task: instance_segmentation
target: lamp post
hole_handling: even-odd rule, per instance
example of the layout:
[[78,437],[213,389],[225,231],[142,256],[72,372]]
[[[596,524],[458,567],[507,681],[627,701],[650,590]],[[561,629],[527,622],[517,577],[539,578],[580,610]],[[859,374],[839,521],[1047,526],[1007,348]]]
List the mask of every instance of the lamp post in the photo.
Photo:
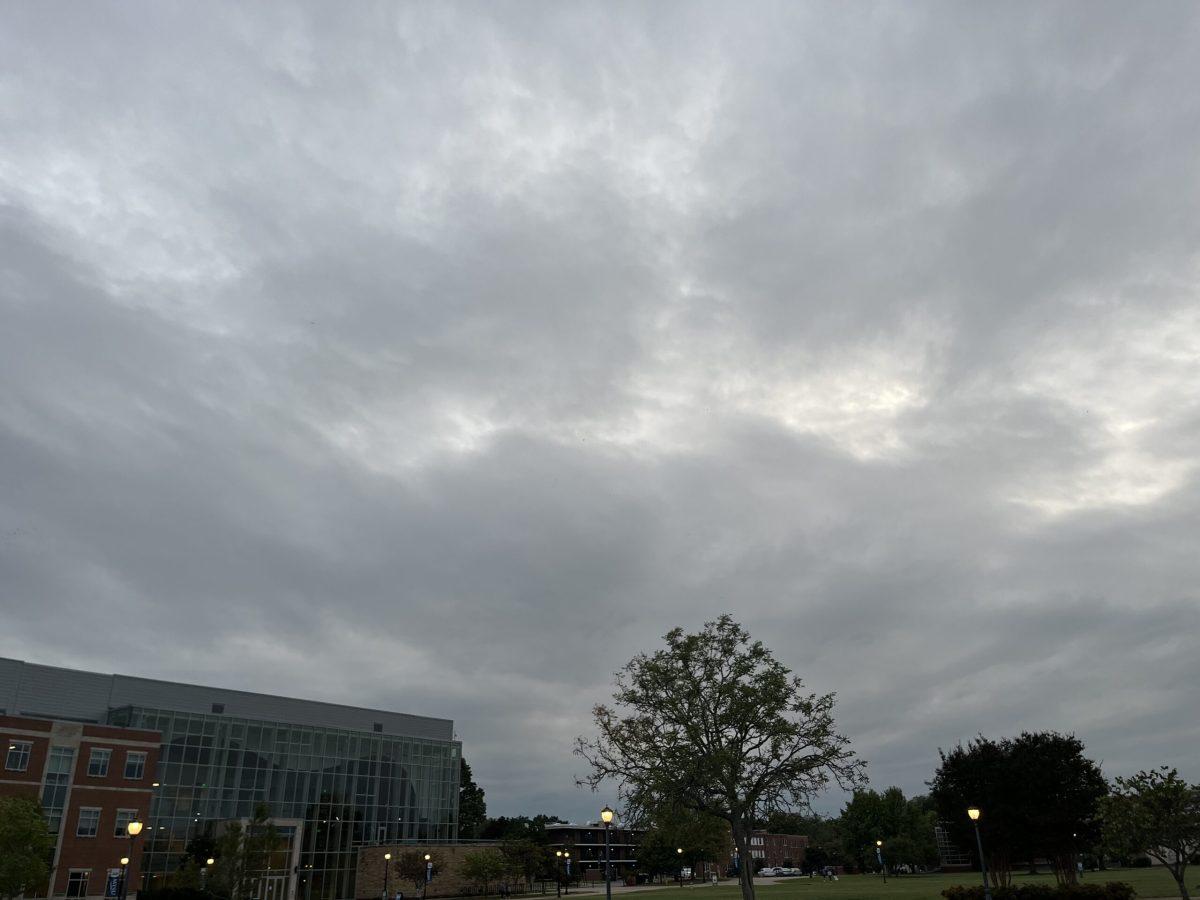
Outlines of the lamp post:
[[124,900],[128,897],[128,883],[129,867],[134,856],[135,839],[141,832],[144,824],[136,819],[127,823],[126,829],[130,842],[129,855],[123,859],[123,866],[120,897]]
[[569,850],[564,850],[563,854],[565,870],[564,887],[564,893],[569,896],[569,886],[571,874],[571,868],[570,854]]
[[426,897],[428,886],[432,878],[432,872],[433,866],[431,854],[424,854],[425,868],[425,880],[422,886],[422,900]]
[[980,861],[983,883],[985,900],[992,900],[990,888],[988,880],[986,865],[978,823],[982,811],[976,807],[970,807],[967,811],[968,816],[972,820],[974,827]]
[[882,857],[882,847],[883,843],[882,840],[876,840],[876,846],[877,860],[878,860],[881,870],[883,878],[883,884],[886,884],[887,873],[886,872],[886,866]]
[[683,848],[677,848],[677,871],[680,887],[682,887],[683,876],[682,873],[682,860]]
[[385,876],[383,892],[383,900],[389,900],[390,894],[389,886],[390,868],[390,861],[393,855],[389,852],[385,852],[384,856],[385,868]]
[[205,867],[201,869],[201,890],[204,891],[207,889],[207,878],[208,868],[214,865],[215,859],[211,857],[207,858]]
[[601,812],[601,817],[605,830],[605,874],[606,900],[611,900],[611,870],[610,847],[610,829],[614,814],[613,810],[606,805]]

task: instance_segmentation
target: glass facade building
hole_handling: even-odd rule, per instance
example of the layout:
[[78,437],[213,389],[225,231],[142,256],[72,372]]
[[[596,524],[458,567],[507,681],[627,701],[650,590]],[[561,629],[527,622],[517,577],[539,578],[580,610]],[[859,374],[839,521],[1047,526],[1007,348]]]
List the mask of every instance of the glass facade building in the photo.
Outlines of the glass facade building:
[[[359,848],[380,843],[455,842],[458,836],[459,745],[450,719],[201,685],[51,667],[0,656],[0,715],[53,722],[46,746],[41,800],[53,823],[84,788],[106,784],[117,796],[88,799],[89,807],[102,807],[102,831],[111,838],[116,817],[135,815],[145,824],[134,851],[141,864],[140,886],[156,887],[181,863],[198,838],[217,840],[231,824],[251,820],[261,805],[287,843],[257,878],[256,895],[243,900],[350,900],[355,897],[355,872]],[[129,729],[130,740],[67,738],[75,723]],[[16,734],[8,755],[19,763],[29,741]],[[72,762],[78,769],[75,789],[69,788]],[[129,744],[118,756],[110,747]],[[127,787],[135,783],[143,788],[135,795]]]
[[142,869],[147,887],[173,870],[194,836],[213,836],[223,822],[250,819],[261,803],[289,837],[298,862],[292,894],[299,900],[342,900],[352,898],[357,849],[365,844],[406,841],[452,841],[457,839],[457,802],[460,770],[458,742],[160,709],[126,707],[110,711],[109,724],[161,732],[162,742],[155,795],[148,816]]

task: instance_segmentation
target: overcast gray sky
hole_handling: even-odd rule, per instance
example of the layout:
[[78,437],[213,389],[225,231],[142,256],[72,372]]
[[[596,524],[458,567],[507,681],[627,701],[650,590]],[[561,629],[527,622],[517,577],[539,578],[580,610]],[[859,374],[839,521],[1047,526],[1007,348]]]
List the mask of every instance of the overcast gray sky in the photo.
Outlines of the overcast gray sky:
[[676,624],[692,629],[728,610],[818,691],[839,691],[839,720],[880,785],[921,791],[943,745],[1043,726],[1076,733],[1111,775],[1165,763],[1200,781],[1200,301],[1200,8],[1191,3],[680,4],[656,3],[285,5],[7,3],[0,14],[0,656],[452,716],[493,813],[592,814],[603,800],[575,788],[571,746],[620,665]]

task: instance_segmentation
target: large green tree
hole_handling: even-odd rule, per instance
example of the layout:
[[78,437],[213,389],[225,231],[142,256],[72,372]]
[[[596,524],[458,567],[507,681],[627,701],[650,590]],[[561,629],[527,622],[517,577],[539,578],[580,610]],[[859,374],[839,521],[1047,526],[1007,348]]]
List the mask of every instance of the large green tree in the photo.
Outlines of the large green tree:
[[487,849],[465,853],[460,871],[462,878],[477,888],[486,896],[489,892],[489,888],[505,877],[508,871],[508,865],[503,855],[496,850]]
[[1188,784],[1175,769],[1164,768],[1140,772],[1129,778],[1116,777],[1112,793],[1103,804],[1105,844],[1117,854],[1129,857],[1144,854],[1152,857],[1164,865],[1175,880],[1182,900],[1190,900],[1185,878],[1188,864],[1200,850],[1200,784]]
[[845,855],[861,868],[874,868],[877,864],[876,841],[884,841],[883,857],[889,868],[904,864],[923,866],[935,865],[937,861],[935,833],[936,815],[926,797],[906,799],[901,789],[893,786],[880,793],[870,790],[857,790],[844,808],[841,819],[841,830]]
[[[445,863],[443,855],[435,850],[425,851],[412,850],[399,853],[392,863],[400,881],[412,884],[416,891],[420,892],[426,883],[428,869],[431,878],[443,870]],[[431,863],[433,868],[426,869]],[[431,859],[425,860],[427,854]]]
[[[806,806],[810,797],[833,780],[849,789],[864,781],[864,763],[853,755],[847,738],[836,731],[833,720],[834,694],[814,695],[760,642],[755,640],[727,614],[691,635],[676,627],[665,636],[666,648],[636,657],[617,674],[613,706],[599,705],[593,710],[598,736],[578,739],[576,751],[590,764],[590,774],[582,781],[594,788],[615,781],[627,820],[638,823],[654,810],[669,804],[728,821],[740,860],[752,860],[750,837],[754,824],[774,811]],[[743,900],[755,900],[751,865],[739,867]]]
[[0,797],[0,896],[11,898],[34,889],[44,883],[49,873],[49,863],[54,847],[53,837],[48,830],[41,806],[36,799],[25,797]]
[[1043,856],[1053,861],[1059,881],[1073,884],[1077,879],[1075,860],[1079,850],[1096,845],[1100,832],[1099,805],[1108,788],[1098,766],[1084,755],[1084,745],[1072,736],[1040,731],[994,742],[982,736],[947,753],[939,751],[942,761],[929,787],[938,813],[959,847],[974,848],[976,841],[965,809],[975,805],[983,811],[978,823],[988,861],[989,874],[996,886],[1010,884],[1013,864]]
[[487,820],[485,796],[485,791],[474,782],[471,768],[464,758],[461,758],[460,765],[459,810],[459,838],[472,839],[479,838],[482,829]]
[[269,811],[265,804],[259,804],[248,823],[230,822],[218,837],[215,844],[216,863],[209,875],[208,885],[215,894],[240,900],[258,895],[259,878],[270,867],[279,869],[286,865],[286,860],[281,858],[286,842],[280,835],[269,815]]

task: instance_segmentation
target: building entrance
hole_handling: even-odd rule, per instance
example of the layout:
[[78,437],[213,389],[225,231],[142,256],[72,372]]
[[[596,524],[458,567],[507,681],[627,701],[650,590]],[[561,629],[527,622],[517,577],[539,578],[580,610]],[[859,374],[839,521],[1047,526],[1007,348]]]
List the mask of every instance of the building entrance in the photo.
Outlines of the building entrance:
[[287,876],[283,874],[272,874],[263,876],[259,880],[259,890],[257,900],[286,900],[287,894]]

